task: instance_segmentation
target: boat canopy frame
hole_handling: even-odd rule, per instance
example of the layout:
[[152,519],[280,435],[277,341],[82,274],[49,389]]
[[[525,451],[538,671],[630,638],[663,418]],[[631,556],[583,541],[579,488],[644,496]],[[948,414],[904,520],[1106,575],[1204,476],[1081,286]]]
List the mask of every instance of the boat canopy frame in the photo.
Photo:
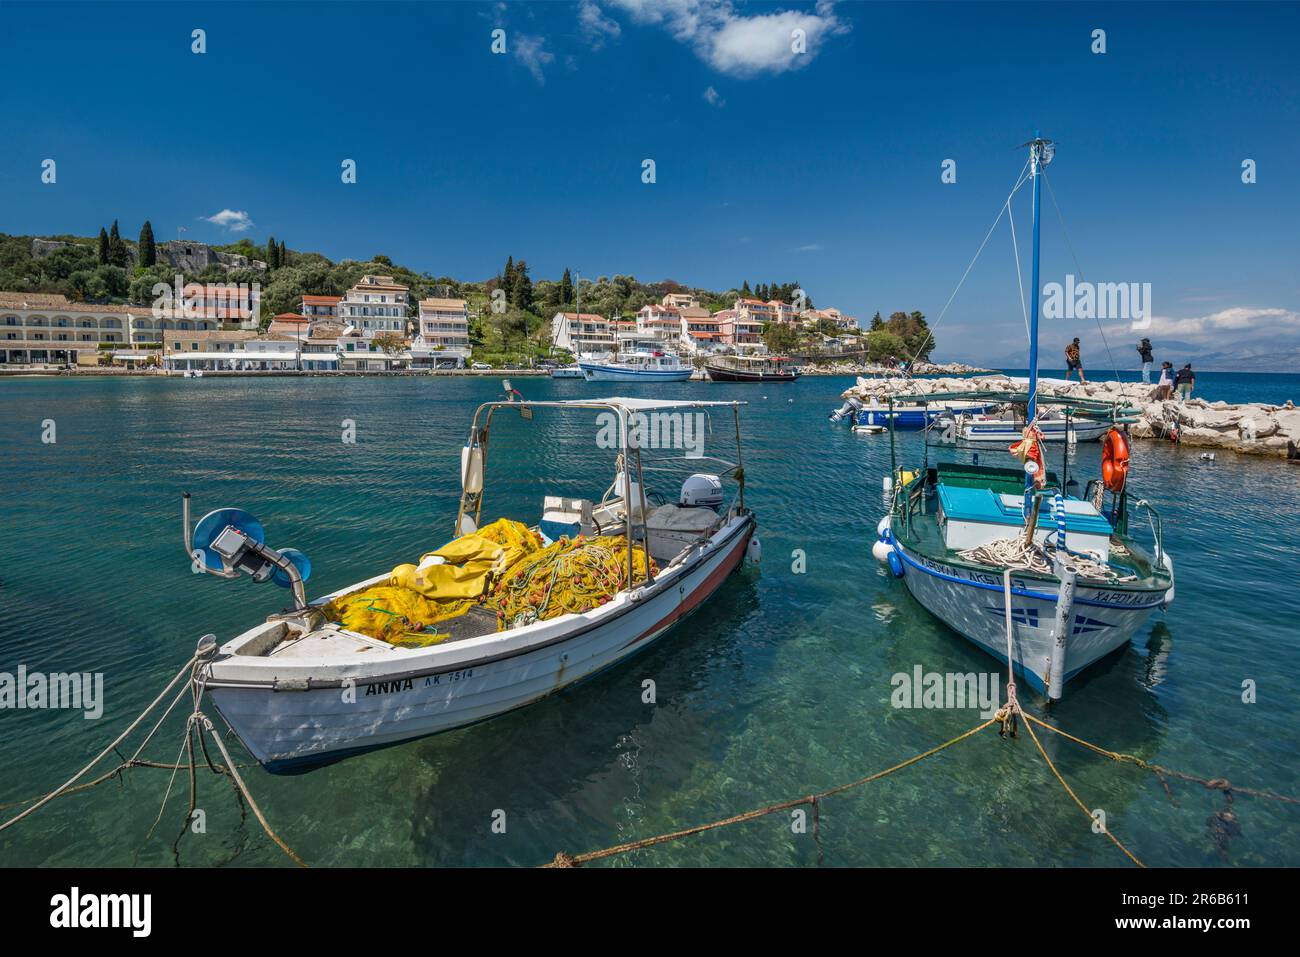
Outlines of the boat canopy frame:
[[632,488],[632,460],[635,452],[636,486],[640,495],[640,523],[646,573],[643,585],[651,584],[653,579],[647,522],[648,503],[646,499],[640,447],[631,440],[632,431],[630,421],[631,415],[687,409],[732,408],[734,422],[737,460],[735,464],[726,463],[737,484],[739,511],[744,514],[745,478],[739,416],[740,407],[749,403],[739,400],[682,400],[612,397],[600,399],[553,400],[530,401],[518,399],[496,400],[483,403],[475,410],[466,444],[462,450],[461,477],[461,494],[455,524],[455,535],[459,536],[478,529],[486,482],[488,443],[492,418],[499,409],[518,410],[525,419],[532,419],[532,409],[546,408],[568,411],[582,410],[614,413],[618,416],[620,437],[616,469],[621,468],[625,492],[626,529],[629,591],[638,584],[635,580],[633,523],[631,503],[626,501]]

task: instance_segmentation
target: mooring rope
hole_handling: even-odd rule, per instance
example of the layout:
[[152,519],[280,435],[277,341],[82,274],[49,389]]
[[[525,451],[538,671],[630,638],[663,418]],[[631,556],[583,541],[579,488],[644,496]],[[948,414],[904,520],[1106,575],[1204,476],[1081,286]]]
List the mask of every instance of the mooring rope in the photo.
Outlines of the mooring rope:
[[[279,836],[271,827],[252,795],[213,723],[199,708],[207,681],[198,675],[198,664],[205,654],[197,651],[175,675],[158,695],[111,744],[61,786],[39,798],[32,798],[0,806],[5,809],[30,804],[26,809],[0,825],[2,831],[17,823],[59,796],[88,789],[119,775],[124,770],[135,767],[151,767],[172,770],[171,776],[157,817],[146,833],[150,836],[161,819],[178,771],[187,770],[190,784],[190,802],[185,821],[188,825],[196,806],[197,784],[195,776],[196,758],[193,744],[195,731],[199,728],[199,742],[203,742],[202,730],[208,731],[225,761],[225,768],[218,768],[208,759],[209,768],[216,773],[229,774],[237,791],[252,809],[263,830],[288,857],[301,867],[308,866]],[[184,740],[175,762],[167,764],[140,759],[139,755],[187,691],[193,695],[193,710],[186,720]],[[110,771],[91,781],[77,786],[78,781],[127,738],[160,703],[188,670],[191,680],[182,687],[132,756]],[[180,753],[189,754],[188,764],[180,764]]]
[[1121,575],[1107,564],[1090,555],[1072,551],[1064,551],[1051,543],[1028,543],[1018,537],[998,540],[958,552],[958,557],[976,563],[1052,575],[1057,561],[1074,571],[1079,578],[1120,583],[1137,580],[1135,575]]
[[873,782],[919,762],[986,729],[995,722],[997,718],[992,718],[937,746],[886,769],[855,781],[839,785],[820,792],[754,809],[723,819],[574,856],[560,851],[546,867],[574,867],[593,861],[677,840],[703,832],[755,819],[783,810],[788,810],[804,805],[813,805],[815,809],[821,800]]
[[130,725],[107,747],[89,763],[58,788],[42,797],[34,804],[14,817],[0,825],[0,831],[3,831],[45,805],[72,786],[128,737],[144,719],[163,699],[173,687],[199,659],[200,655],[197,653],[188,660],[160,693]]

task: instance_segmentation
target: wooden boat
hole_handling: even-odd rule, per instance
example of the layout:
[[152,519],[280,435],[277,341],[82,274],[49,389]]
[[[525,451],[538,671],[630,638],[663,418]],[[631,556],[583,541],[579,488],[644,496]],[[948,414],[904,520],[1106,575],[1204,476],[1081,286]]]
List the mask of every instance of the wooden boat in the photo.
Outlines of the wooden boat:
[[[442,552],[479,533],[489,430],[495,412],[528,410],[528,421],[547,412],[608,414],[619,432],[614,482],[601,499],[583,500],[546,497],[541,521],[527,532],[547,542],[567,534],[566,544],[597,543],[624,536],[627,575],[587,611],[551,615],[544,608],[503,621],[481,601],[457,618],[436,624],[438,643],[413,647],[348,628],[330,612],[366,590],[396,580],[404,567],[421,573],[448,563],[435,554],[308,602],[302,560],[262,544],[262,527],[240,510],[218,510],[197,523],[191,540],[187,501],[185,523],[195,559],[219,577],[270,577],[293,590],[294,607],[254,626],[224,644],[202,665],[199,680],[248,751],[271,772],[295,772],[361,752],[471,724],[526,706],[642,651],[702,604],[747,557],[758,560],[755,514],[746,507],[739,444],[739,403],[609,398],[560,402],[489,402],[477,409],[462,457],[462,491],[454,539]],[[652,508],[641,482],[642,465],[635,431],[639,415],[730,409],[736,418],[737,456],[719,475],[690,475],[676,503]],[[723,476],[736,479],[730,502],[724,500]],[[569,581],[552,577],[546,600]],[[484,596],[491,594],[498,556],[484,585]],[[513,568],[496,582],[509,585]]]
[[737,382],[792,382],[800,377],[792,362],[788,357],[765,355],[754,356],[744,355],[721,355],[708,358],[704,367],[709,378],[714,381]]
[[[899,468],[891,429],[890,506],[872,551],[921,605],[955,631],[1009,666],[1035,690],[1058,699],[1067,681],[1106,655],[1126,645],[1154,612],[1174,601],[1173,562],[1164,548],[1162,524],[1154,507],[1142,498],[1130,505],[1128,445],[1115,414],[1087,426],[1106,433],[1102,480],[1091,481],[1082,499],[1072,493],[1067,450],[1061,478],[1047,472],[1042,450],[1050,423],[1062,422],[1060,437],[1065,440],[1084,401],[1038,395],[1039,216],[1042,170],[1053,154],[1051,142],[1037,137],[1029,143],[1028,178],[1020,177],[1006,203],[1026,180],[1033,183],[1033,259],[1028,392],[1022,397],[1027,412],[1021,422],[999,422],[987,441],[1018,440],[1013,450],[1024,469],[945,463],[930,466],[928,440],[922,465]],[[1150,548],[1130,532],[1130,512],[1146,512],[1154,542]],[[1066,407],[1063,416],[1039,416],[1039,406]],[[913,398],[933,402],[963,397],[955,394]]]

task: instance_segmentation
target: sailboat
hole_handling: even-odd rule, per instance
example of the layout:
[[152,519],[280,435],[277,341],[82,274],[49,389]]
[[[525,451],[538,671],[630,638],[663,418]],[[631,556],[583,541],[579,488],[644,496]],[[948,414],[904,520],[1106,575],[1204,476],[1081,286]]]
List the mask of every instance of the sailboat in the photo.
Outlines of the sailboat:
[[[1116,419],[1105,425],[1102,476],[1089,482],[1083,496],[1073,494],[1078,482],[1068,477],[1068,450],[1059,475],[1047,470],[1043,423],[1059,421],[1051,406],[1078,414],[1081,400],[1038,394],[1039,261],[1041,178],[1055,151],[1052,142],[1037,136],[1029,142],[1028,176],[1033,188],[1032,307],[1029,334],[1028,389],[1021,398],[1026,411],[1011,452],[1022,465],[1011,467],[929,461],[930,443],[925,443],[923,464],[900,468],[891,428],[891,475],[885,483],[890,495],[889,511],[878,524],[873,553],[924,607],[960,635],[1006,663],[1036,691],[1060,699],[1065,683],[1128,642],[1155,611],[1168,607],[1174,598],[1173,562],[1164,546],[1161,518],[1149,500],[1134,497],[1128,482],[1130,456],[1126,432]],[[1130,519],[1145,514],[1153,542],[1149,543],[1130,533]],[[898,397],[903,401],[952,401],[955,395]]]

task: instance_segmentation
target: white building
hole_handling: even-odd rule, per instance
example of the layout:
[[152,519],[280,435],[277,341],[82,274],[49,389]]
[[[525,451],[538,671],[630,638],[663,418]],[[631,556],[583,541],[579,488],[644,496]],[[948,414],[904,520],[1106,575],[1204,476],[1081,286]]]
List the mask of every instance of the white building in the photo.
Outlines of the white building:
[[640,309],[637,315],[637,334],[641,340],[653,343],[664,348],[678,348],[682,346],[683,322],[679,307],[654,304],[647,304]]
[[615,337],[610,322],[600,315],[559,312],[553,316],[551,337],[553,346],[575,354],[603,354],[615,350]]
[[392,334],[405,338],[407,334],[408,287],[395,282],[392,276],[365,275],[348,291],[338,304],[338,317],[345,325],[354,328],[367,340],[381,334]]
[[470,352],[467,303],[464,299],[431,298],[420,300],[416,337],[411,347],[412,367],[461,368],[467,364]]

